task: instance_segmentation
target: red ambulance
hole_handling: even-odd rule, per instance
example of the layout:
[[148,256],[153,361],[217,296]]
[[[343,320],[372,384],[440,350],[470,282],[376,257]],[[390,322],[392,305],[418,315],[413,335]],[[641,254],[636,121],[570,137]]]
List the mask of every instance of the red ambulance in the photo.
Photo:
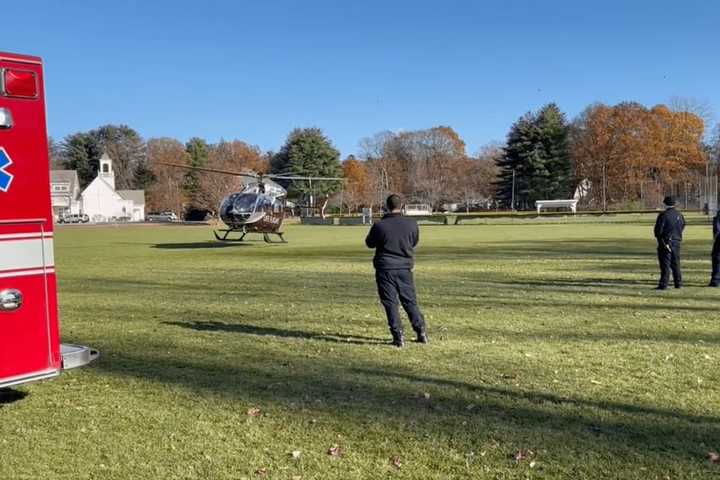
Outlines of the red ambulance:
[[98,353],[86,346],[60,345],[55,267],[53,251],[53,218],[50,196],[49,157],[46,127],[43,71],[41,58],[0,52],[0,388],[55,377],[63,370],[84,365],[96,358]]

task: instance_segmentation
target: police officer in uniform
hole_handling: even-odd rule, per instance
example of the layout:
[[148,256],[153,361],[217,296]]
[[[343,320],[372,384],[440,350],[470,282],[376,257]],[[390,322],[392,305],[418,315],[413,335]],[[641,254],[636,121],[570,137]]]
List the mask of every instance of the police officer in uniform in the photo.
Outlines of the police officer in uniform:
[[365,242],[368,248],[376,249],[373,261],[376,272],[376,282],[381,303],[385,309],[392,338],[392,345],[401,348],[404,344],[403,329],[399,312],[400,303],[408,316],[416,335],[418,343],[428,343],[425,320],[418,306],[412,270],[414,266],[414,250],[419,240],[419,231],[416,221],[402,215],[402,199],[397,195],[393,194],[386,199],[386,215],[372,226]]
[[711,279],[708,286],[713,287],[720,287],[720,211],[719,209],[713,220],[713,235],[714,241],[711,255],[712,267]]
[[660,269],[660,279],[656,290],[663,290],[667,289],[671,270],[675,288],[682,288],[682,277],[680,263],[680,246],[682,239],[682,235],[685,225],[685,220],[683,216],[675,207],[676,203],[673,197],[667,195],[663,202],[665,210],[658,215],[654,229],[654,234],[657,240],[658,244],[657,250]]

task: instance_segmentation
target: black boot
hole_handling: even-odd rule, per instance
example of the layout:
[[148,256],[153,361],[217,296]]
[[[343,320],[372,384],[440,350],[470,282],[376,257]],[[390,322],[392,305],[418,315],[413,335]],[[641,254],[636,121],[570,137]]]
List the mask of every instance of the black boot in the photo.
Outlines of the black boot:
[[396,333],[398,332],[391,332],[392,334],[392,340],[391,345],[400,348],[404,346],[404,340],[402,332]]
[[417,333],[417,337],[416,341],[419,343],[424,344],[428,344],[429,340],[426,332],[425,331],[421,331]]

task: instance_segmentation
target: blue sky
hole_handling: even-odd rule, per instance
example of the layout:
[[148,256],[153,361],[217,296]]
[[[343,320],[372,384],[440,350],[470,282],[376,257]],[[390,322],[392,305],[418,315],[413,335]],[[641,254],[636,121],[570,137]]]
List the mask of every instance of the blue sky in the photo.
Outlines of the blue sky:
[[3,6],[2,50],[43,56],[46,64],[49,133],[56,138],[109,123],[124,123],[138,130],[145,138],[168,136],[184,141],[195,135],[211,141],[237,138],[276,151],[293,127],[320,126],[344,154],[357,153],[359,139],[383,130],[408,130],[448,124],[460,133],[472,154],[484,143],[503,140],[512,122],[525,112],[555,100],[571,119],[589,103],[633,100],[649,105],[666,102],[673,96],[693,97],[708,103],[720,115],[720,2],[691,0],[581,1],[490,0],[486,1],[288,1],[142,1],[96,2],[66,1],[13,2]]

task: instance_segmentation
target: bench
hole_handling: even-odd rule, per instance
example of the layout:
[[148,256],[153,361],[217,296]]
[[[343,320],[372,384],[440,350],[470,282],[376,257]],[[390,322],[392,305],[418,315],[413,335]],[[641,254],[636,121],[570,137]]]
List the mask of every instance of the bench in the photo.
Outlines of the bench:
[[569,208],[573,214],[575,214],[578,201],[578,199],[571,199],[567,200],[539,200],[534,203],[537,209],[537,213],[539,214],[543,208],[558,208],[562,207]]

